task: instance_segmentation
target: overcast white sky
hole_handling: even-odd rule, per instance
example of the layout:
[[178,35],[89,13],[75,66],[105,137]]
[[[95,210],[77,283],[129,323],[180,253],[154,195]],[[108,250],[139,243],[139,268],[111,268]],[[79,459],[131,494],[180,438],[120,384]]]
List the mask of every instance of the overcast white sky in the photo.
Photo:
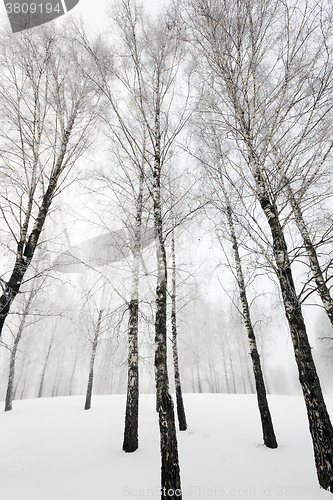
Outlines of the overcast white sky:
[[[73,13],[81,13],[86,23],[93,27],[99,28],[105,23],[106,19],[106,12],[109,6],[115,2],[112,0],[80,0],[79,4],[73,9]],[[153,13],[157,13],[163,3],[163,0],[144,0],[143,2],[148,12]]]

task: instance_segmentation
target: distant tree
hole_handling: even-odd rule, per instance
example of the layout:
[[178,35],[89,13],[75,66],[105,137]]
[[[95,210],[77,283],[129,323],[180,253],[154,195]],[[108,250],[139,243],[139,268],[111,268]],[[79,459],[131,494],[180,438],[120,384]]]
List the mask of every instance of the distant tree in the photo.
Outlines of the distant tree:
[[93,385],[94,373],[94,367],[96,355],[97,348],[100,334],[102,317],[103,315],[103,309],[99,309],[98,314],[96,325],[94,325],[94,335],[92,343],[91,353],[90,357],[89,374],[87,388],[86,396],[85,405],[84,409],[87,410],[91,408],[91,402]]
[[41,398],[43,395],[44,385],[45,381],[45,377],[50,360],[52,348],[55,338],[55,326],[52,331],[51,337],[48,346],[44,362],[43,363],[42,373],[41,375],[38,393],[38,398]]

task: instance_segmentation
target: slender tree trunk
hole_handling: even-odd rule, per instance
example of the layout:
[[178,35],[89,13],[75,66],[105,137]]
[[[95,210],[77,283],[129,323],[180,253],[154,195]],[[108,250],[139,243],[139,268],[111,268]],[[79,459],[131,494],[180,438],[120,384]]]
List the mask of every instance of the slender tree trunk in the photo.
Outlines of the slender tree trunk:
[[26,388],[27,378],[27,374],[29,366],[28,358],[27,355],[24,361],[23,368],[22,366],[20,377],[23,375],[23,379],[22,386],[20,394],[20,398],[21,400],[24,399],[25,390]]
[[155,154],[153,176],[153,189],[154,219],[156,243],[157,261],[156,311],[155,324],[155,369],[156,391],[159,418],[161,461],[161,500],[182,498],[179,461],[173,401],[169,389],[169,382],[167,366],[167,267],[166,254],[163,233],[163,225],[161,205],[161,141],[158,84],[157,84],[155,116]]
[[126,452],[134,452],[138,447],[138,416],[139,396],[138,349],[138,298],[134,298],[133,294],[129,306],[129,326],[128,341],[129,345],[128,364],[128,373],[127,396],[123,449]]
[[215,375],[213,370],[211,356],[209,352],[208,356],[209,370],[209,378],[210,392],[212,393],[216,393],[216,386]]
[[91,408],[91,402],[93,385],[94,373],[94,366],[97,348],[99,337],[101,322],[102,317],[103,313],[103,309],[100,309],[99,311],[97,323],[96,325],[94,339],[93,339],[91,355],[90,360],[90,367],[88,379],[87,389],[86,396],[85,405],[84,409],[87,410]]
[[228,376],[227,371],[227,365],[225,351],[223,339],[221,339],[221,344],[222,358],[224,375],[227,392],[229,395],[230,393],[230,389]]
[[23,313],[23,316],[20,323],[17,334],[15,338],[13,346],[11,351],[8,380],[6,396],[5,403],[5,411],[9,411],[12,410],[12,406],[14,390],[15,367],[16,355],[19,343],[21,339],[25,323],[27,313]]
[[229,360],[231,373],[231,377],[232,383],[233,393],[236,394],[237,392],[235,378],[235,374],[234,370],[232,357],[231,353],[230,344],[229,340],[228,333],[226,333],[227,349],[228,347]]
[[54,334],[53,332],[51,339],[48,349],[43,368],[40,384],[38,394],[38,398],[41,398],[43,394],[43,390],[45,375],[48,364],[49,359],[53,343],[54,339]]
[[201,393],[202,393],[202,386],[200,376],[200,371],[199,356],[197,351],[196,354],[196,368],[197,376],[198,392]]
[[177,329],[176,308],[176,265],[175,248],[175,244],[174,227],[172,233],[172,249],[171,247],[172,255],[172,292],[171,296],[172,306],[171,318],[172,330],[172,345],[173,353],[174,375],[175,388],[176,392],[177,412],[179,427],[180,431],[187,430],[187,425],[182,393],[180,376],[179,369],[179,363],[178,352],[177,337],[178,333]]
[[211,336],[211,332],[206,330],[206,341],[208,357],[209,378],[210,392],[214,393],[218,392],[217,387],[217,383],[216,372],[214,368],[214,363],[212,353]]
[[277,448],[277,444],[270,412],[266,394],[266,390],[255,336],[250,315],[250,310],[247,298],[246,289],[240,257],[238,243],[235,230],[231,205],[229,199],[225,186],[222,172],[219,168],[220,181],[226,205],[226,213],[232,244],[236,270],[237,280],[242,310],[242,314],[248,337],[256,388],[258,405],[261,418],[262,428],[264,444],[270,448]]
[[[313,358],[299,299],[295,287],[286,243],[276,207],[270,200],[259,166],[254,153],[249,145],[249,158],[257,189],[258,199],[270,227],[273,243],[274,256],[277,268],[277,274],[280,286],[285,312],[289,325],[299,376],[307,411],[310,431],[312,437],[315,461],[319,485],[325,489],[333,492],[333,429],[323,396],[319,379]],[[248,144],[250,144],[248,136]]]
[[128,344],[128,372],[127,395],[123,449],[126,452],[134,452],[138,447],[138,418],[139,396],[139,378],[138,355],[138,318],[139,296],[139,281],[140,259],[141,236],[143,201],[143,189],[144,171],[142,166],[139,182],[139,191],[137,201],[137,209],[134,239],[132,277],[132,289],[131,300],[129,305]]
[[9,369],[9,373],[7,389],[5,403],[5,411],[9,411],[12,410],[12,406],[14,391],[15,366],[15,364],[17,351],[24,327],[25,321],[25,317],[23,316],[16,336],[14,342],[13,347],[11,353]]
[[78,350],[76,350],[75,359],[73,364],[73,368],[71,373],[69,387],[69,396],[72,396],[73,392],[73,385],[74,377],[78,360],[78,356],[79,356]]
[[192,391],[193,393],[197,392],[195,390],[195,382],[194,377],[193,366],[191,366],[192,383]]
[[26,303],[23,310],[22,315],[17,334],[14,340],[13,347],[11,352],[8,381],[6,394],[5,405],[5,411],[9,411],[12,410],[12,404],[16,390],[14,391],[15,370],[16,356],[19,343],[20,342],[25,325],[27,316],[29,312],[33,298],[34,298],[36,291],[33,286],[32,286]]
[[55,375],[53,382],[52,391],[51,396],[52,398],[57,396],[58,392],[58,377],[59,369],[59,365],[58,363]]
[[52,390],[52,397],[57,397],[59,393],[59,388],[63,373],[64,373],[64,367],[63,363],[64,359],[64,351],[62,351],[60,356],[61,357],[57,359],[57,363],[56,372],[54,378]]

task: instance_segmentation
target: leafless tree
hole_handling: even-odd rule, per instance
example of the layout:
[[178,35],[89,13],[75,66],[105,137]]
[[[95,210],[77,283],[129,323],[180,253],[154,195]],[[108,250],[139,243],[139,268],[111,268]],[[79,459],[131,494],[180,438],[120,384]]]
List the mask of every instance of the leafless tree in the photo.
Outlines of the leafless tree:
[[[324,2],[306,2],[301,5],[293,0],[282,2],[273,0],[269,1],[218,2],[214,0],[196,0],[187,2],[190,7],[190,18],[188,22],[192,29],[189,37],[205,61],[207,72],[206,82],[212,97],[210,111],[215,110],[220,124],[220,134],[240,153],[240,176],[246,167],[253,180],[253,191],[265,217],[272,244],[275,269],[291,334],[300,381],[307,410],[319,483],[324,489],[333,490],[333,431],[313,359],[299,299],[297,293],[285,234],[283,204],[280,195],[280,177],[275,164],[271,160],[272,146],[289,148],[291,158],[302,149],[305,165],[307,158],[306,148],[313,149],[316,135],[331,131],[332,51],[332,7]],[[332,146],[327,141],[318,152],[324,160]]]
[[40,398],[43,396],[43,392],[45,380],[45,378],[50,359],[52,348],[55,338],[55,328],[53,328],[50,340],[48,346],[44,362],[43,363],[42,373],[41,375],[38,393],[38,398]]
[[[266,390],[253,323],[251,317],[250,308],[238,240],[236,233],[236,222],[232,202],[227,187],[228,183],[232,185],[232,179],[228,178],[225,162],[227,161],[215,127],[208,118],[208,124],[202,119],[199,127],[197,144],[201,144],[197,154],[205,172],[205,181],[212,185],[209,196],[212,207],[217,208],[218,212],[223,212],[227,220],[227,234],[231,241],[233,260],[228,263],[237,283],[242,317],[247,333],[249,344],[259,410],[261,419],[264,443],[267,447],[276,448],[277,443],[266,394]],[[244,374],[242,375],[243,389],[246,393]],[[230,359],[231,370],[233,367],[233,360]],[[225,359],[224,347],[222,353]],[[234,390],[236,384],[233,380]],[[225,243],[222,238],[221,244]],[[239,345],[237,351],[239,355]],[[242,362],[240,364],[242,370]]]
[[87,388],[85,405],[84,409],[87,410],[91,408],[91,402],[93,385],[94,373],[94,367],[97,348],[100,334],[102,317],[103,315],[103,309],[99,309],[98,314],[97,322],[95,326],[94,338],[93,339],[91,352],[89,370],[89,374]]
[[9,269],[1,279],[2,293],[0,300],[0,335],[13,302],[19,291],[36,250],[48,213],[57,194],[73,180],[72,168],[90,143],[97,116],[99,96],[98,90],[80,69],[84,55],[78,45],[69,21],[61,30],[51,26],[42,27],[13,37],[3,34],[1,42],[2,46],[0,65],[2,69],[3,77],[0,87],[0,113],[3,125],[1,132],[1,177],[3,186],[0,203],[2,218],[1,228],[5,233],[12,256]]
[[[176,493],[180,493],[180,476],[173,404],[169,389],[167,365],[167,337],[166,332],[167,308],[167,266],[163,217],[163,168],[167,164],[171,147],[184,126],[188,117],[188,97],[176,95],[177,74],[181,59],[184,55],[177,34],[178,26],[169,14],[153,22],[143,15],[142,9],[130,0],[124,0],[118,4],[113,14],[118,25],[125,48],[125,52],[118,67],[114,61],[111,62],[99,46],[92,55],[101,72],[100,85],[107,96],[117,121],[114,128],[120,128],[124,149],[136,164],[140,165],[143,157],[146,167],[145,174],[145,183],[151,195],[155,230],[157,269],[155,334],[155,371],[161,442],[162,470],[161,479],[162,491],[171,492],[162,498],[173,498]],[[123,92],[128,96],[126,106],[132,121],[125,120],[122,105],[115,97]],[[117,80],[118,94],[106,81],[111,68],[111,75]],[[178,104],[178,112],[172,115]]]
[[[232,207],[226,187],[221,165],[218,165],[219,180],[223,194],[228,225],[231,239],[235,263],[236,273],[242,310],[243,319],[245,324],[248,336],[250,348],[250,353],[252,361],[259,409],[261,417],[264,441],[265,445],[270,448],[276,448],[277,444],[266,394],[266,390],[258,350],[255,334],[251,319],[250,310],[240,255],[238,242],[235,230]],[[219,163],[222,158],[218,158]]]
[[167,159],[168,151],[184,122],[183,117],[173,131],[168,125],[168,121],[171,117],[170,110],[172,103],[172,88],[179,65],[182,50],[172,29],[167,28],[167,23],[161,19],[155,26],[150,26],[141,31],[144,50],[139,52],[137,32],[139,27],[137,20],[137,13],[131,2],[125,1],[123,5],[123,30],[134,64],[136,80],[138,90],[136,100],[137,108],[141,119],[147,128],[149,145],[147,162],[151,169],[152,178],[151,182],[156,244],[157,272],[155,334],[155,370],[157,405],[159,416],[161,457],[162,461],[161,476],[161,498],[170,498],[181,497],[180,473],[173,403],[169,390],[169,383],[167,365],[167,263],[163,225],[163,200],[161,196],[162,184],[162,168]]

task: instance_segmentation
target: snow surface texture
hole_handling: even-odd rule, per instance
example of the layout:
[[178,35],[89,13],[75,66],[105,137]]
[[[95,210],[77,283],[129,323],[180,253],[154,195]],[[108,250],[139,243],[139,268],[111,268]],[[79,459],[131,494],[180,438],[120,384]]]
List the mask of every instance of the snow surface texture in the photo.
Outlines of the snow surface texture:
[[[91,411],[83,411],[84,400],[83,396],[35,399],[14,402],[13,412],[0,412],[0,497],[9,500],[124,500],[128,498],[159,499],[160,460],[159,455],[159,435],[154,395],[141,395],[140,400],[139,441],[140,449],[132,454],[125,454],[122,449],[125,395],[93,396]],[[195,394],[184,394],[184,401],[189,427],[187,431],[178,433],[183,499],[216,498],[329,500],[333,494],[320,489],[317,480],[304,402],[300,396],[268,396],[279,447],[273,451],[263,446],[258,412],[255,395]],[[333,399],[327,398],[328,407],[332,415]]]

